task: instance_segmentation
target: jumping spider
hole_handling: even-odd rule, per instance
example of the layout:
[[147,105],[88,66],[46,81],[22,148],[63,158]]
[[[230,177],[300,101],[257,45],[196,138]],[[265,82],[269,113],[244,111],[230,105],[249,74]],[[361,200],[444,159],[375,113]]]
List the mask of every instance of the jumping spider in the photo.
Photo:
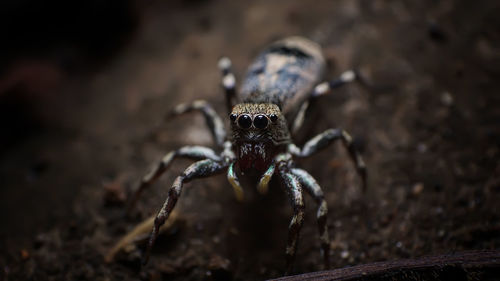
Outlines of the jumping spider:
[[231,128],[231,136],[227,137],[223,122],[219,116],[207,102],[199,100],[189,104],[181,104],[173,109],[173,114],[180,114],[192,111],[202,111],[217,146],[222,152],[218,153],[208,147],[196,146],[186,146],[166,154],[160,163],[149,173],[142,180],[132,199],[130,206],[134,205],[142,191],[156,180],[168,168],[175,158],[187,158],[199,161],[191,165],[176,178],[161,209],[157,214],[144,257],[146,263],[161,226],[167,220],[181,193],[184,184],[194,179],[207,177],[227,171],[227,177],[233,188],[237,199],[243,199],[243,189],[239,182],[236,170],[243,172],[252,170],[261,174],[257,188],[259,192],[266,193],[270,179],[274,175],[278,177],[291,200],[293,209],[293,216],[290,223],[286,251],[286,271],[290,272],[296,251],[298,236],[304,220],[304,209],[303,190],[310,194],[318,205],[317,218],[321,243],[321,251],[326,268],[329,262],[329,238],[326,220],[327,206],[322,190],[314,178],[306,171],[295,166],[293,157],[301,158],[310,156],[337,140],[341,140],[355,164],[364,188],[366,187],[366,173],[365,164],[353,145],[351,136],[343,129],[330,129],[310,139],[301,149],[294,144],[291,137],[301,126],[310,100],[328,93],[333,89],[359,78],[354,71],[346,71],[338,79],[318,84],[325,67],[325,61],[320,48],[316,43],[302,37],[290,37],[272,44],[261,53],[250,67],[238,94],[235,89],[235,78],[230,69],[232,64],[228,58],[220,58],[219,65],[223,75],[222,85],[225,90]]

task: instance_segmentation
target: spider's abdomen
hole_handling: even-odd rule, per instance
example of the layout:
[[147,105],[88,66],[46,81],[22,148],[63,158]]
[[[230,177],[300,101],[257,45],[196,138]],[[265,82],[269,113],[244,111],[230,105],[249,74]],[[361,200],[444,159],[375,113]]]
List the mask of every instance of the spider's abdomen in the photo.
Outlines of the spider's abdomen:
[[299,37],[290,37],[272,44],[260,54],[251,66],[250,66],[242,86],[239,97],[242,102],[249,103],[273,103],[279,106],[282,112],[288,119],[293,118],[301,103],[307,99],[312,91],[314,86],[320,81],[325,67],[325,62],[320,49],[319,45],[307,39]]

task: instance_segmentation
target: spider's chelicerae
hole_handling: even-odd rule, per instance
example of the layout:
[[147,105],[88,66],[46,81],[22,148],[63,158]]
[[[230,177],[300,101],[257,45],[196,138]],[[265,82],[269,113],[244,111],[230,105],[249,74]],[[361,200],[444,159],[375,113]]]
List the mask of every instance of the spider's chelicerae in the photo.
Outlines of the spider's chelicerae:
[[303,190],[311,195],[318,205],[317,218],[321,243],[321,253],[327,268],[329,261],[329,236],[326,222],[327,206],[322,190],[314,178],[306,171],[297,167],[294,163],[294,157],[309,157],[337,140],[341,140],[354,162],[365,189],[366,185],[366,173],[365,164],[353,145],[351,136],[343,129],[330,129],[310,139],[301,149],[294,144],[291,137],[301,126],[310,100],[328,93],[333,89],[355,80],[358,76],[352,71],[346,71],[340,77],[329,82],[319,83],[325,67],[325,61],[320,48],[316,43],[302,37],[290,37],[272,44],[261,53],[250,67],[240,90],[235,90],[235,79],[230,70],[232,64],[228,58],[219,59],[219,66],[223,75],[222,85],[225,90],[231,128],[231,134],[228,138],[222,120],[207,102],[199,100],[189,104],[182,104],[173,109],[173,114],[180,114],[191,111],[202,111],[220,153],[208,147],[196,146],[186,146],[166,154],[160,163],[143,178],[132,199],[130,206],[134,205],[142,191],[156,180],[170,165],[174,159],[179,157],[199,160],[187,168],[181,175],[176,178],[161,209],[157,214],[147,247],[144,262],[148,259],[150,251],[158,235],[160,226],[167,220],[181,193],[183,185],[192,180],[226,172],[228,180],[234,189],[237,200],[243,198],[243,189],[238,180],[238,172],[253,170],[261,175],[257,188],[259,192],[266,193],[271,176],[277,177],[289,196],[293,209],[293,216],[290,223],[286,251],[286,271],[290,272],[296,251],[298,237],[304,218],[304,207]]

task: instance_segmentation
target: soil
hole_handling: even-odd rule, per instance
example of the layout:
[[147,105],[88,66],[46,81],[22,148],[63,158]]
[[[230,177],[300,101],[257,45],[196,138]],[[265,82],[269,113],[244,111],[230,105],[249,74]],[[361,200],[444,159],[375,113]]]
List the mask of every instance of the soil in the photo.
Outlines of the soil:
[[[292,212],[280,184],[274,183],[266,196],[257,195],[252,185],[245,185],[246,201],[238,204],[224,176],[194,181],[186,186],[177,206],[179,218],[159,237],[147,266],[140,267],[144,239],[123,249],[109,264],[103,260],[107,252],[124,235],[159,209],[175,176],[190,162],[181,159],[154,185],[143,194],[131,216],[125,216],[126,200],[143,174],[168,151],[187,144],[214,146],[202,116],[194,114],[165,121],[165,114],[178,103],[207,99],[223,117],[226,113],[216,62],[221,55],[230,56],[239,82],[253,58],[267,43],[291,35],[302,35],[322,44],[329,68],[326,78],[333,78],[349,68],[358,69],[367,82],[347,85],[315,103],[308,113],[306,124],[295,139],[297,145],[328,128],[342,127],[351,133],[368,166],[368,189],[363,193],[354,166],[340,143],[298,163],[322,185],[328,202],[332,268],[461,251],[500,248],[500,98],[498,81],[500,70],[500,5],[498,1],[370,1],[366,0],[312,1],[154,1],[147,5],[131,2],[119,8],[126,24],[106,25],[114,21],[113,8],[101,14],[86,10],[75,21],[103,17],[103,30],[84,47],[78,40],[52,40],[41,49],[33,43],[29,52],[12,47],[10,61],[0,71],[0,101],[3,131],[0,154],[0,212],[2,216],[0,232],[0,280],[258,280],[283,276],[287,228]],[[302,273],[323,270],[315,218],[316,204],[307,196],[307,211],[293,273]],[[60,26],[71,20],[71,10],[61,20]],[[103,50],[95,41],[107,38]]]

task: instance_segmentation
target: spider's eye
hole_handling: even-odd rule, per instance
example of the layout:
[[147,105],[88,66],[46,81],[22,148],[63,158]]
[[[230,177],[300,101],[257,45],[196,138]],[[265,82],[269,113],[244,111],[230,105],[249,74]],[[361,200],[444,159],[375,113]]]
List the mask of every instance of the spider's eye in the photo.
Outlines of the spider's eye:
[[258,115],[254,118],[253,122],[254,126],[259,129],[263,129],[267,127],[268,123],[268,120],[266,116],[262,115]]
[[273,123],[277,121],[278,118],[276,114],[270,114],[269,117],[271,121],[272,123],[273,121]]
[[250,128],[252,124],[252,120],[250,116],[246,114],[242,114],[238,119],[238,124],[240,128],[246,129]]
[[236,121],[237,115],[233,113],[231,115],[230,113],[230,117],[229,115],[231,121],[233,122]]

